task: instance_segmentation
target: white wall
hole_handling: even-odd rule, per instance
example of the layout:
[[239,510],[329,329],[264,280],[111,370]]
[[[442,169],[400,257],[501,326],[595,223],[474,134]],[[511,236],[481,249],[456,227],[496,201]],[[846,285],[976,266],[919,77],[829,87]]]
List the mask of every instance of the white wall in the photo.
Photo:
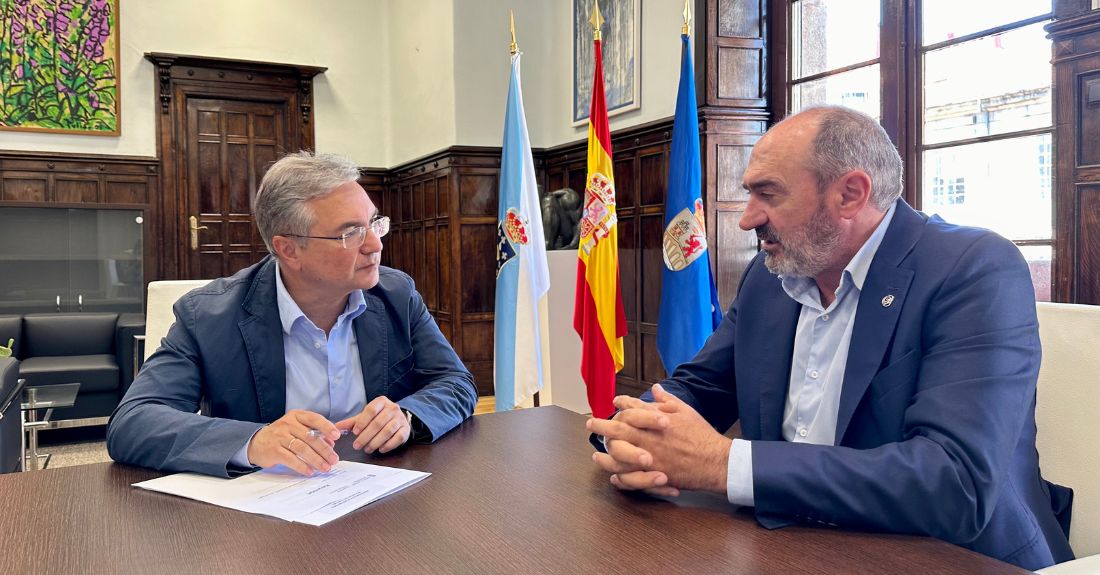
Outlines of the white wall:
[[[679,68],[683,2],[674,0],[641,0],[642,7],[641,26],[641,108],[610,117],[609,123],[612,131],[674,115]],[[546,117],[548,132],[537,137],[532,132],[532,146],[547,147],[587,138],[587,126],[572,127],[572,27],[572,2],[567,0],[554,0],[555,12],[550,24],[557,41],[554,76],[562,79],[552,85],[553,91],[546,107],[542,112]]]
[[[523,53],[523,90],[531,140],[534,147],[549,147],[586,138],[586,127],[571,127],[571,0],[318,0],[307,3],[291,0],[126,0],[121,3],[120,59],[122,119],[120,137],[80,136],[0,131],[0,149],[148,156],[156,155],[156,95],[154,66],[142,57],[147,51],[322,66],[329,70],[315,79],[314,104],[316,142],[318,150],[343,153],[365,167],[391,167],[456,144],[500,146],[509,67],[507,9],[515,10],[518,42]],[[682,3],[672,0],[642,0],[641,108],[611,118],[612,130],[671,116],[674,110]]]
[[555,1],[537,0],[517,0],[507,3],[496,0],[455,0],[455,62],[456,128],[457,142],[466,145],[499,146],[502,140],[504,112],[510,69],[508,10],[514,11],[518,46],[523,53],[521,70],[525,110],[533,146],[540,147],[537,138],[548,133],[545,110],[549,107],[555,86],[564,80],[555,76],[557,48],[551,29],[547,24],[556,13]]
[[389,15],[391,72],[387,88],[390,94],[388,117],[390,134],[387,167],[455,145],[455,94],[453,0],[425,0],[407,1],[395,0],[390,3]]
[[[502,137],[503,111],[508,79],[508,33],[507,10],[511,8],[515,11],[518,44],[523,52],[523,93],[532,147],[549,147],[587,138],[587,126],[572,127],[572,0],[516,0],[507,3],[496,0],[454,0],[456,125],[457,143],[471,145],[499,146]],[[611,117],[610,122],[612,130],[673,116],[678,77],[683,4],[674,0],[642,0],[641,90],[641,108]]]
[[155,67],[142,56],[147,52],[165,52],[214,57],[278,62],[329,67],[328,72],[316,79],[314,97],[317,149],[344,152],[362,165],[378,166],[386,163],[384,132],[389,92],[378,89],[378,78],[388,75],[388,2],[381,0],[344,1],[326,0],[304,3],[294,0],[188,0],[123,0],[120,7],[120,66],[122,118],[120,137],[59,135],[15,132],[0,132],[0,149],[152,156],[156,155],[155,124],[159,106],[155,95]]

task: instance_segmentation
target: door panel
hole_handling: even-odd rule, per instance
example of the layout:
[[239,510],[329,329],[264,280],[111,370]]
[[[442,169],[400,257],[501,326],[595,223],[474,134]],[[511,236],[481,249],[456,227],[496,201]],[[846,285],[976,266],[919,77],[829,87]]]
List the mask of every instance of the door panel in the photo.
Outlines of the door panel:
[[[261,259],[268,252],[256,230],[251,210],[251,198],[268,166],[287,151],[288,136],[287,104],[210,98],[190,97],[187,101],[186,160],[187,188],[181,213],[186,256],[182,260],[181,277],[206,279],[227,276]],[[192,242],[190,216],[196,217],[197,242]]]

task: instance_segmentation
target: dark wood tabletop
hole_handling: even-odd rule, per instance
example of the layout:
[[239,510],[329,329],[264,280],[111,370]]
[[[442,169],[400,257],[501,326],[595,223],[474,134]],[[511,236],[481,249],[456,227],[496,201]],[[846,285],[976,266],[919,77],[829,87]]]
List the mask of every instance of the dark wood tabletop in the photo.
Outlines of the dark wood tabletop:
[[749,512],[736,510],[721,497],[693,493],[672,501],[619,494],[591,461],[583,417],[555,406],[476,416],[432,446],[412,446],[385,457],[360,457],[356,460],[432,472],[430,478],[320,527],[291,523],[131,487],[132,483],[162,475],[154,471],[108,463],[0,476],[2,549],[0,572],[7,573],[497,573],[696,573],[700,574],[963,573],[1027,573],[1012,566],[934,539],[795,526],[773,531],[760,527]]

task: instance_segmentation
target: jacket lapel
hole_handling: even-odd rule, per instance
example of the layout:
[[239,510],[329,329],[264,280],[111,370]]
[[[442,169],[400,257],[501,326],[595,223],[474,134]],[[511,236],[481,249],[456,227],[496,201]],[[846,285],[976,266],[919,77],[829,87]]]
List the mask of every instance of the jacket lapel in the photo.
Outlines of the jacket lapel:
[[924,217],[899,199],[894,217],[873,260],[860,296],[846,364],[837,419],[837,426],[834,443],[839,446],[856,410],[871,381],[878,372],[887,349],[890,345],[914,275],[912,270],[899,267],[900,263],[911,250],[923,231]]
[[[759,369],[751,381],[758,386],[759,391],[753,395],[759,397],[760,431],[759,439],[774,441],[782,440],[782,422],[789,386],[795,336],[801,304],[790,298],[781,288],[773,292],[774,303],[766,306],[768,313],[761,323],[761,330],[756,334],[770,334],[768,338],[755,337],[751,340],[762,345],[748,355],[751,361],[759,361]],[[789,345],[781,346],[768,345],[764,342],[789,342]]]
[[366,399],[368,403],[374,398],[386,393],[384,386],[387,381],[385,370],[389,366],[388,323],[385,316],[385,307],[380,299],[368,291],[364,291],[366,310],[352,321],[362,370]]
[[275,283],[275,259],[270,257],[257,273],[242,303],[247,315],[239,322],[239,326],[254,378],[261,422],[271,422],[286,414],[286,388],[285,357],[282,326],[279,315]]

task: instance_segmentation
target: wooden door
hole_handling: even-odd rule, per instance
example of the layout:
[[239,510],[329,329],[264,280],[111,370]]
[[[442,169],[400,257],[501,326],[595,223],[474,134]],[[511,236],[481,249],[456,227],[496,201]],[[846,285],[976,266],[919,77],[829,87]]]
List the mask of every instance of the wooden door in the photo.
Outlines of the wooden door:
[[181,277],[206,279],[228,276],[262,258],[267,252],[252,216],[251,198],[270,164],[287,152],[288,134],[288,110],[285,102],[262,102],[196,97],[189,97],[187,103],[185,169],[183,173],[187,174],[183,206],[180,212],[183,231],[179,237],[186,243],[187,257],[181,258]]

